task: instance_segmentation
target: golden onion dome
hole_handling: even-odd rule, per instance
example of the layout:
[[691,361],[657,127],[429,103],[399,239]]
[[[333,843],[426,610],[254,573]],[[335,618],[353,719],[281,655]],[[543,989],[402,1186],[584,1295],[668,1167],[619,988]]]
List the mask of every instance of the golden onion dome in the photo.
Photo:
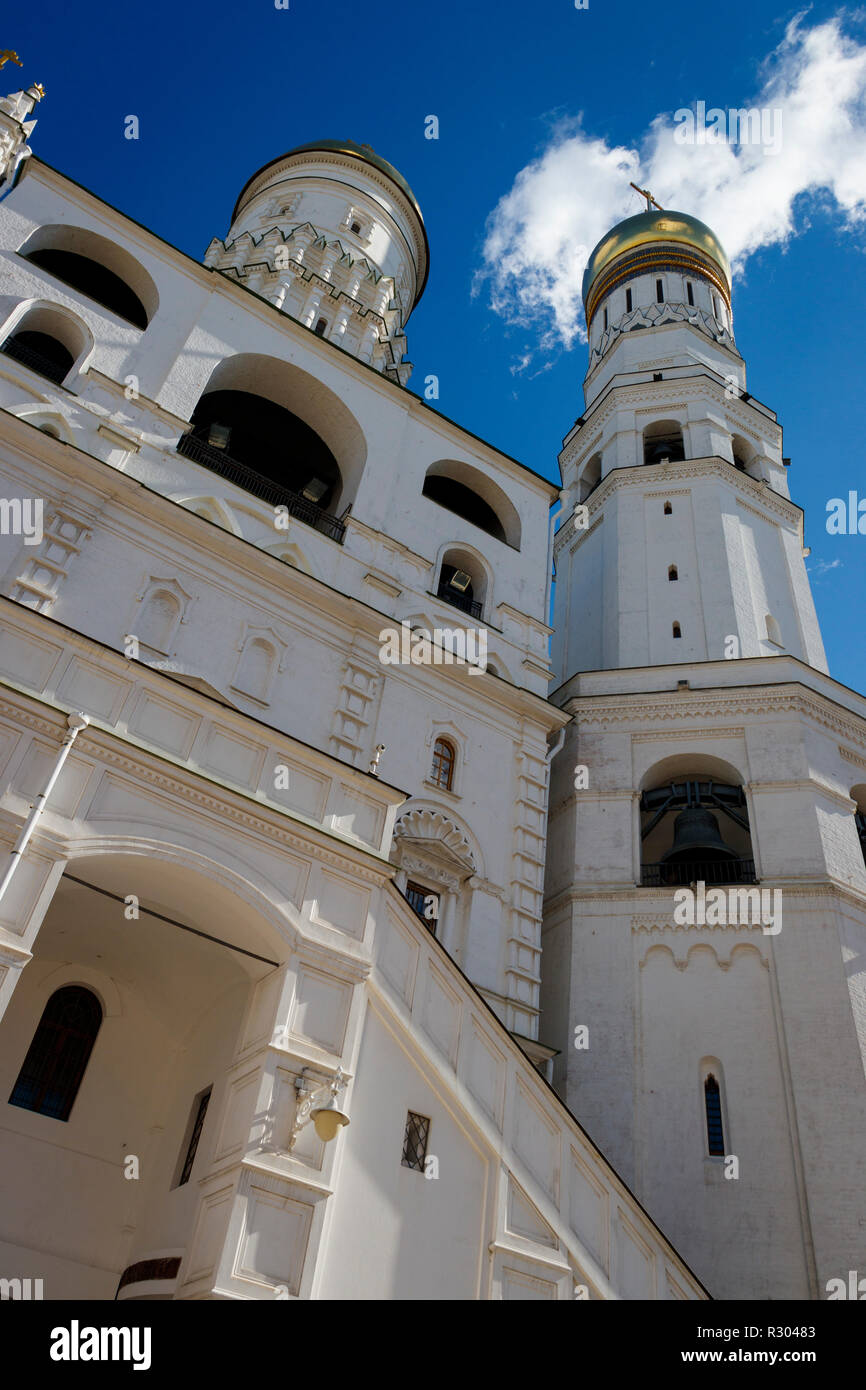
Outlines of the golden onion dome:
[[653,243],[681,243],[694,248],[712,261],[722,274],[729,293],[731,286],[731,269],[726,253],[713,231],[696,217],[672,210],[652,210],[628,218],[617,224],[599,241],[589,258],[583,278],[582,291],[585,306],[594,283],[605,270],[618,258],[642,246]]

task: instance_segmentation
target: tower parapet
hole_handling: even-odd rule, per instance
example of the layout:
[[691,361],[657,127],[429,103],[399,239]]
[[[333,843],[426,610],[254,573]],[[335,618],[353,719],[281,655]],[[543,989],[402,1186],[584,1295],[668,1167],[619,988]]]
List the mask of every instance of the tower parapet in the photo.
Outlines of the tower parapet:
[[429,250],[421,210],[408,184],[394,167],[366,145],[324,140],[302,145],[273,160],[250,178],[239,196],[225,240],[213,239],[205,255],[205,264],[232,276],[307,326],[405,386],[413,368],[402,360],[406,351],[405,324],[423,291],[429,267]]

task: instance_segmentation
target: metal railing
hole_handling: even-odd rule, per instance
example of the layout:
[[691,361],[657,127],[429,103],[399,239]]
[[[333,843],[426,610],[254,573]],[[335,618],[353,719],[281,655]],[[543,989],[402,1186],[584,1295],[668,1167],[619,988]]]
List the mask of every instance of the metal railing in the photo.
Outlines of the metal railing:
[[714,885],[725,884],[756,883],[755,868],[753,859],[735,859],[726,861],[690,861],[683,863],[665,863],[643,864],[641,868],[641,885],[647,887],[675,887],[686,886],[699,881]]
[[13,337],[5,341],[0,349],[3,354],[15,360],[56,384],[62,384],[69,371],[71,363],[65,366],[18,342]]
[[285,506],[290,516],[294,517],[342,544],[346,528],[341,520],[295,492],[275,482],[191,433],[187,433],[178,441],[177,452],[206,467],[252,494],[273,505]]
[[440,588],[437,596],[447,603],[474,618],[482,618],[483,606],[481,602],[472,599],[445,585]]

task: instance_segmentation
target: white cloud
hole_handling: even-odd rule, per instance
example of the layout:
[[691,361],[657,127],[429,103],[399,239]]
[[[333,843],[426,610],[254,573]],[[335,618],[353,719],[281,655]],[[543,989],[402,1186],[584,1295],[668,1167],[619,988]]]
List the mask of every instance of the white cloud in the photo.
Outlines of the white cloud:
[[816,578],[820,578],[825,574],[835,569],[843,567],[842,559],[838,558],[832,561],[828,561],[821,559],[817,560],[812,564],[808,565],[807,569],[810,575]]
[[782,111],[779,152],[767,153],[761,144],[677,143],[674,111],[656,116],[638,149],[609,146],[604,139],[590,137],[577,121],[558,125],[544,154],[520,171],[512,187],[490,215],[476,291],[486,282],[492,308],[510,323],[531,327],[544,350],[586,339],[581,317],[581,280],[589,252],[612,224],[643,209],[629,181],[651,188],[663,205],[701,217],[719,236],[737,272],[758,247],[782,243],[804,227],[801,194],[828,197],[849,228],[866,221],[866,46],[843,32],[840,16],[805,29],[800,15],[788,25],[783,40],[763,64],[761,89],[749,99],[731,100],[730,108],[756,107]]

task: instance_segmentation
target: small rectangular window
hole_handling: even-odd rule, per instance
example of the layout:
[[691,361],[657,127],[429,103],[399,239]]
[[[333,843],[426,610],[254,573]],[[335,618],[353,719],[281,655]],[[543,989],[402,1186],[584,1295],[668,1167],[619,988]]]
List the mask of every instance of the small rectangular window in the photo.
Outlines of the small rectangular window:
[[402,1165],[415,1170],[423,1172],[425,1167],[430,1126],[430,1119],[410,1111],[407,1114],[402,1157]]
[[656,299],[658,303],[664,303],[664,298],[663,281],[660,279],[656,279]]
[[694,305],[693,284],[687,281],[686,286],[688,305],[693,306]]
[[193,1166],[203,1127],[212,1090],[212,1086],[198,1094],[195,1098],[191,1109],[190,1120],[187,1128],[185,1157],[175,1186],[178,1187],[188,1182]]
[[629,287],[626,291],[626,312],[631,312],[632,308],[632,292]]
[[405,896],[416,913],[420,917],[431,932],[435,933],[439,912],[440,895],[414,881],[408,881]]

